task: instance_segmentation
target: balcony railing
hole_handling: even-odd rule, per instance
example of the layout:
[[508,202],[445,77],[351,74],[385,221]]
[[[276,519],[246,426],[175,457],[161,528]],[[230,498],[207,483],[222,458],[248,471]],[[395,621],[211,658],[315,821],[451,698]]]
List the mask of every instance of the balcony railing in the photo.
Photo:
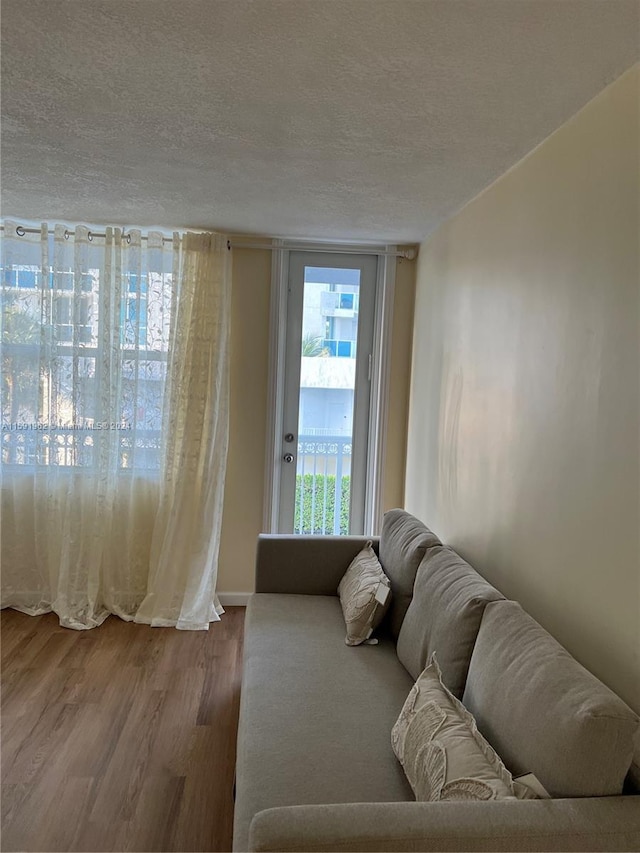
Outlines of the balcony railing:
[[[105,437],[105,429],[60,427],[50,430],[39,428],[14,428],[2,424],[2,464],[20,470],[44,468],[51,466],[70,469],[91,468],[98,465],[97,453],[100,439]],[[110,427],[117,432],[118,448],[118,468],[124,471],[132,469],[153,471],[160,468],[161,431],[157,430],[130,430],[123,424]]]
[[331,435],[318,436],[306,433],[299,435],[296,486],[294,532],[300,534],[322,534],[345,535],[349,533],[349,522],[352,440],[351,436]]

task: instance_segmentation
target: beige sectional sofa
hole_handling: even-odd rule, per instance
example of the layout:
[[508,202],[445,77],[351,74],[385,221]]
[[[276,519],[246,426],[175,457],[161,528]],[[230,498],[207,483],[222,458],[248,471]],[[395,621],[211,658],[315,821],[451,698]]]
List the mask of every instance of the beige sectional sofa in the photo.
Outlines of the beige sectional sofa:
[[[261,536],[258,543],[255,592],[247,609],[244,665],[237,755],[234,851],[620,850],[640,850],[640,801],[630,768],[639,719],[619,698],[580,665],[516,603],[508,600],[419,521],[400,509],[386,514],[380,540],[374,542],[394,595],[376,645],[347,646],[337,586],[351,560],[367,541],[361,537]],[[435,650],[446,686],[472,711],[482,732],[514,774],[533,772],[553,797],[546,800],[418,803],[390,746],[390,731],[414,682]]]

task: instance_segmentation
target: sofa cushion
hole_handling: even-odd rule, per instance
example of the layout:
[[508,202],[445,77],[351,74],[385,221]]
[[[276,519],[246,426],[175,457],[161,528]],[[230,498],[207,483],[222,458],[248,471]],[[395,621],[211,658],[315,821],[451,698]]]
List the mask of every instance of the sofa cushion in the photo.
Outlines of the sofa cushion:
[[457,698],[443,684],[435,654],[410,692],[392,732],[392,745],[418,801],[516,799],[515,782],[499,757],[478,731],[473,717]]
[[278,594],[256,594],[250,599],[246,617],[245,650],[236,771],[236,799],[233,850],[247,851],[249,825],[255,813],[270,807],[319,803],[412,801],[412,792],[390,744],[390,731],[411,688],[412,680],[397,658],[394,645],[385,638],[376,645],[346,646],[344,642],[344,622],[338,596]]
[[634,736],[640,721],[625,703],[574,659],[567,651],[515,602],[499,601],[487,605],[471,660],[463,702],[476,719],[479,728],[514,775],[532,771],[552,797],[605,796],[619,794],[631,762]]
[[398,657],[413,677],[418,678],[432,654],[436,654],[443,676],[444,685],[458,698],[462,697],[471,656],[485,607],[488,602],[503,599],[502,595],[449,547],[438,546],[428,549],[417,573],[412,600],[407,611],[398,639],[397,649]]
[[393,509],[385,513],[379,547],[380,559],[384,570],[390,580],[393,597],[386,619],[393,637],[397,639],[406,612],[412,597],[416,572],[427,548],[441,544],[439,539],[424,524],[409,513],[401,509]]
[[389,581],[384,573],[370,541],[356,556],[349,566],[338,587],[338,592],[345,622],[346,630],[346,645],[358,645],[367,640],[383,618],[390,603]]

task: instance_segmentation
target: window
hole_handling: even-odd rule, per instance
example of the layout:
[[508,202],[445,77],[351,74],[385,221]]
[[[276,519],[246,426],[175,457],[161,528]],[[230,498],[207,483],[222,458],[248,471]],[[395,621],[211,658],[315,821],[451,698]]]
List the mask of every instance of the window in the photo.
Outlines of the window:
[[[169,342],[172,274],[171,253],[163,251],[162,244],[152,252],[138,246],[129,271],[123,261],[120,283],[105,278],[105,244],[82,247],[79,261],[73,257],[73,244],[57,246],[51,234],[42,257],[53,261],[44,267],[31,263],[42,247],[34,240],[12,241],[12,252],[4,252],[1,275],[2,341],[2,464],[14,466],[87,468],[96,465],[98,450],[108,442],[116,448],[120,470],[158,470],[163,400]],[[71,263],[59,262],[62,255],[70,256]]]

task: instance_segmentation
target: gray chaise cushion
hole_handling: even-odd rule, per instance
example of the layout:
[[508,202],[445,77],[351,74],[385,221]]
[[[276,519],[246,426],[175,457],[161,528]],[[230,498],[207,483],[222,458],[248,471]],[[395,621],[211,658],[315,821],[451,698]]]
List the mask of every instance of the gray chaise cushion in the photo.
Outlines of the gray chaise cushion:
[[444,684],[458,699],[462,697],[470,661],[485,607],[488,602],[504,599],[502,595],[486,581],[467,563],[448,546],[436,546],[428,550],[417,572],[412,600],[407,611],[398,639],[397,652],[400,660],[416,680],[435,651],[442,674]]
[[398,660],[393,643],[383,639],[378,645],[346,646],[344,642],[344,620],[337,596],[277,594],[252,595],[247,611],[246,642],[238,742],[234,850],[247,851],[249,826],[255,813],[266,808],[296,804],[405,801],[414,799],[410,787],[391,748],[390,731],[412,686],[412,680]]
[[514,775],[532,771],[553,797],[580,797],[618,795],[631,762],[634,736],[639,724],[638,718],[624,702],[576,661],[567,651],[515,602],[501,601],[487,605],[471,660],[463,702],[476,719],[479,728]]
[[437,536],[411,514],[401,509],[393,509],[385,513],[379,547],[380,559],[384,570],[390,580],[393,598],[385,621],[388,625],[394,638],[398,638],[404,617],[412,597],[416,572],[427,548],[442,544]]

